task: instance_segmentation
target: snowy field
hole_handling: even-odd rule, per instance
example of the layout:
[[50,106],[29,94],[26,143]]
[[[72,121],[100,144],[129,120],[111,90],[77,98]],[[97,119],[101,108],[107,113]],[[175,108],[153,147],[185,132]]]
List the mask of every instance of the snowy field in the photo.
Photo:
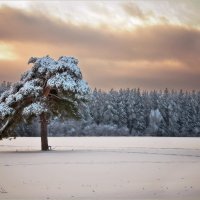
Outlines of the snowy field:
[[131,137],[84,137],[80,138],[74,137],[67,137],[65,138],[49,138],[49,143],[52,147],[53,151],[43,152],[39,151],[40,147],[40,138],[18,138],[15,140],[6,140],[0,141],[0,200],[8,199],[17,200],[26,200],[33,199],[37,200],[44,199],[64,200],[68,199],[93,200],[151,200],[155,199],[162,200],[200,200],[200,138],[171,138]]

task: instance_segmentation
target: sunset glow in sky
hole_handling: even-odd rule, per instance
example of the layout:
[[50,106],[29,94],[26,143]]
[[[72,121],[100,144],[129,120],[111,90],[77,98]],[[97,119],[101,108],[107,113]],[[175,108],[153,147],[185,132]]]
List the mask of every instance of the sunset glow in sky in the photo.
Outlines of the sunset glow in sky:
[[131,87],[132,88],[138,87],[149,90],[156,89],[163,89],[167,87],[171,89],[185,89],[189,90],[194,89],[199,90],[200,82],[200,19],[199,15],[200,5],[200,0],[165,0],[159,1],[155,0],[127,1],[52,1],[0,1],[0,80],[12,81],[13,82],[19,80],[21,74],[31,66],[27,66],[27,60],[32,56],[36,56],[40,57],[48,54],[55,59],[62,55],[71,55],[79,59],[79,64],[83,73],[84,77],[93,88],[101,88],[105,90]]

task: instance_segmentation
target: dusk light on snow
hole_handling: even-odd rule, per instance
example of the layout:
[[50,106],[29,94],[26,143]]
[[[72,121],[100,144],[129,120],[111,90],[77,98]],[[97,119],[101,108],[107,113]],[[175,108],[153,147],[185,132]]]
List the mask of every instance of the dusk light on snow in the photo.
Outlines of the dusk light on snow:
[[0,0],[0,200],[200,200],[200,55],[200,0],[12,0]]

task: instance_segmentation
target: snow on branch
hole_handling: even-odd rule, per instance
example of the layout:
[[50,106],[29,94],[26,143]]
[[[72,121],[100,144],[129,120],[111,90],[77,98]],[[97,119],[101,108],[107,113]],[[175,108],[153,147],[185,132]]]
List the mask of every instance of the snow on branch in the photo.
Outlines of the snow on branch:
[[[64,99],[68,99],[68,102],[74,102],[78,101],[80,104],[86,100],[87,100],[91,93],[90,89],[88,85],[82,78],[82,74],[78,66],[78,60],[73,57],[61,56],[57,61],[48,56],[39,58],[35,57],[31,57],[28,62],[28,64],[32,63],[32,68],[23,74],[20,81],[12,86],[9,90],[3,93],[0,98],[0,119],[2,120],[0,124],[4,127],[2,130],[6,130],[10,125],[11,122],[16,121],[14,118],[18,115],[23,118],[27,118],[34,115],[37,116],[44,112],[48,112],[49,116],[62,111],[63,114],[62,109],[65,109],[65,112],[71,112],[69,105],[63,102]],[[9,118],[9,123],[6,122]],[[56,99],[51,97],[57,97]],[[18,121],[20,118],[18,116]]]
[[7,116],[12,114],[14,111],[14,109],[10,107],[5,103],[0,103],[0,118],[3,119]]
[[23,113],[21,113],[25,116],[29,116],[33,115],[38,116],[44,112],[47,112],[48,111],[44,103],[38,102],[34,103],[32,103],[32,104],[28,106],[23,109]]

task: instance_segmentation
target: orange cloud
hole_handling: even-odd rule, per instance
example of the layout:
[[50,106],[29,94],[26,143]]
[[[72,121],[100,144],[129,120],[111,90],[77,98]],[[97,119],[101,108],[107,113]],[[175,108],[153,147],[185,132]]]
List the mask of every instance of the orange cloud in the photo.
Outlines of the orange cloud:
[[[54,57],[58,57],[61,55],[73,55],[79,59],[85,77],[92,86],[106,89],[111,87],[115,88],[124,87],[139,87],[153,89],[162,87],[198,89],[200,82],[199,78],[200,72],[199,66],[200,64],[200,31],[196,29],[179,26],[163,24],[152,26],[139,27],[130,32],[124,31],[112,31],[106,28],[96,29],[84,26],[76,26],[70,23],[66,23],[50,18],[38,13],[27,13],[20,10],[8,8],[5,7],[0,9],[0,24],[1,28],[0,35],[0,41],[12,45],[15,50],[15,54],[19,56],[15,63],[11,62],[0,62],[1,79],[15,79],[25,70],[30,66],[25,65],[30,56],[42,56],[49,54]],[[6,63],[6,70],[10,73],[10,76],[4,69]]]

